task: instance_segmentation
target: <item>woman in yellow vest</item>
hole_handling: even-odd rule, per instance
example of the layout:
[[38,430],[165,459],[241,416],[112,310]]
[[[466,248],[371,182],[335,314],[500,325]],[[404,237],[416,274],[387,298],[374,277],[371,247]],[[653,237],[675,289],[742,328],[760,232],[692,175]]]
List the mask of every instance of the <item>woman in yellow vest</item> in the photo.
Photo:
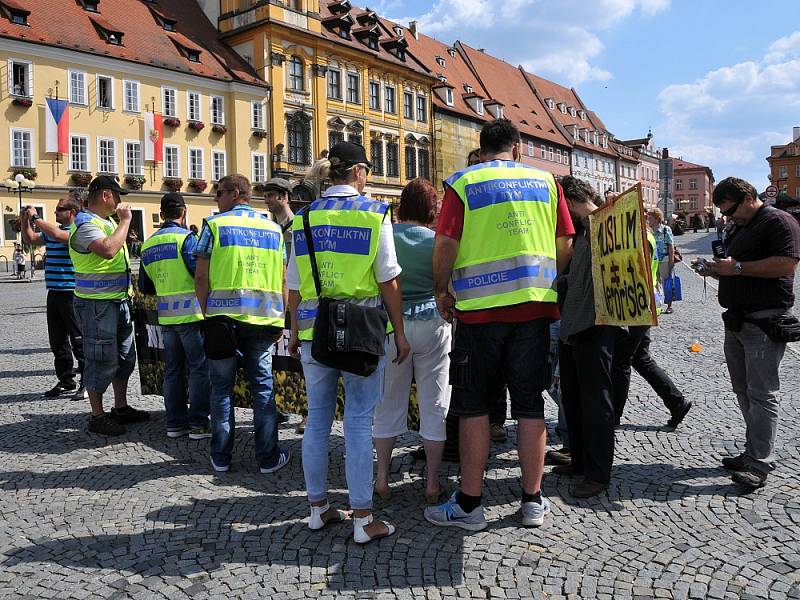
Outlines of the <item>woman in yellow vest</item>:
[[[371,376],[363,377],[324,366],[312,358],[310,349],[318,303],[304,231],[302,214],[298,214],[293,223],[293,253],[287,269],[286,284],[289,290],[289,308],[292,313],[292,334],[288,349],[293,356],[301,356],[308,399],[308,419],[302,445],[304,475],[311,509],[310,529],[320,529],[330,522],[345,520],[345,512],[330,507],[327,496],[327,482],[329,438],[336,406],[338,378],[343,376],[345,392],[344,432],[346,455],[345,466],[350,506],[354,512],[354,541],[364,543],[395,533],[394,525],[372,519],[373,473],[373,449],[372,426],[375,409],[381,398],[384,358]],[[324,195],[307,208],[322,288],[327,297],[350,300],[369,306],[385,305],[393,327],[398,363],[405,361],[410,349],[403,330],[402,300],[398,277],[401,270],[396,258],[391,223],[387,216],[388,205],[366,199],[363,194],[371,167],[363,147],[349,142],[341,142],[330,149],[328,174],[333,184]]]

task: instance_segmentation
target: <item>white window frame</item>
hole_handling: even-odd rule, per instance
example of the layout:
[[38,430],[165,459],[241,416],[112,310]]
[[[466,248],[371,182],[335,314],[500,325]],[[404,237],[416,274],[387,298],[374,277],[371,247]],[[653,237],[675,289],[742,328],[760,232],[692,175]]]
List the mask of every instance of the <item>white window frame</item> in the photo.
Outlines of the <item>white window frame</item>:
[[255,101],[251,103],[251,123],[252,129],[259,130],[265,130],[265,105],[263,101]]
[[[167,86],[161,86],[161,94],[162,112],[164,117],[178,118],[178,106],[177,89],[173,87]],[[166,107],[167,104],[165,100],[168,92],[172,92],[174,95],[174,101],[173,103],[174,109],[173,113],[167,112]]]
[[[144,175],[144,168],[143,149],[141,140],[125,139],[124,142],[124,175],[140,176]],[[129,170],[128,153],[128,149],[129,145],[137,145],[139,149],[138,153],[139,159],[133,171]]]
[[[100,110],[104,110],[111,111],[115,110],[114,77],[112,76],[98,73],[96,76],[96,107]],[[100,81],[101,79],[109,81],[110,101],[110,107],[100,106]]]
[[[8,61],[8,88],[9,94],[13,97],[18,97],[33,98],[33,62],[16,58],[10,58]],[[13,92],[14,87],[13,78],[13,69],[15,64],[26,66],[26,89],[23,94]]]
[[[98,173],[119,174],[117,169],[118,165],[117,141],[115,138],[102,136],[98,136],[96,145],[97,153],[97,163]],[[101,149],[101,142],[113,142],[113,170],[103,170],[103,165]]]
[[[122,93],[123,97],[123,111],[131,113],[141,113],[141,86],[139,81],[123,79]],[[128,105],[128,88],[129,84],[135,91],[135,105]]]
[[[70,103],[80,106],[88,106],[88,83],[87,72],[73,69],[68,69],[68,97]],[[76,91],[74,88],[73,79],[73,75],[78,75],[82,76],[83,85],[82,86],[82,90],[78,90],[82,96],[82,101],[74,100]]]
[[[204,149],[196,147],[189,147],[187,153],[187,163],[188,179],[193,180],[205,180]],[[193,159],[193,153],[199,153],[199,172],[195,172],[195,165]]]
[[[397,89],[393,84],[384,84],[384,112],[391,114],[398,114]],[[392,107],[390,111],[390,99]]]
[[[181,178],[180,145],[168,144],[164,144],[163,176],[166,178]],[[171,174],[167,171],[169,166],[168,153],[174,149],[175,154],[175,172]]]
[[[211,178],[212,182],[216,182],[227,174],[227,156],[225,151],[217,150],[211,150]],[[220,156],[222,159],[221,172],[217,172],[216,160]]]
[[[357,104],[362,104],[362,98],[361,77],[360,73],[347,70],[345,79],[344,100],[346,103]],[[356,85],[355,89],[357,98],[354,100],[350,100],[350,89],[349,85],[351,76],[356,78]]]
[[[36,154],[35,149],[35,143],[34,130],[30,128],[12,128],[9,130],[10,152],[10,162],[12,167],[27,168],[35,168],[35,158]],[[14,133],[16,132],[28,133],[30,141],[30,155],[29,159],[30,164],[14,164]]]
[[[191,90],[186,90],[186,109],[187,121],[202,122],[202,96],[199,92]],[[191,106],[193,96],[197,101],[196,108],[193,112]]]
[[476,110],[479,115],[483,115],[484,113],[484,104],[482,99],[480,98],[476,98]]
[[[428,115],[427,96],[420,94],[418,94],[415,99],[415,110],[416,120],[419,122],[424,123],[428,121]],[[420,99],[422,99],[422,105],[419,104]],[[423,109],[420,112],[420,106]]]
[[[91,158],[89,150],[89,136],[81,134],[70,134],[69,145],[69,171],[86,172],[91,172]],[[81,138],[85,143],[85,169],[76,168],[74,164],[74,158],[72,142],[74,138]]]
[[[211,125],[225,125],[225,97],[218,95],[211,95],[209,101],[210,119]],[[215,101],[219,101],[218,119],[215,119],[214,111]]]
[[[263,183],[266,179],[266,154],[262,153],[251,153],[251,171],[252,179],[253,183]],[[263,161],[263,176],[260,180],[257,176],[256,162],[257,158]]]
[[449,88],[445,88],[445,100],[447,105],[449,106],[453,106],[454,104],[454,96],[453,89]]
[[[370,80],[368,86],[368,106],[370,110],[377,111],[381,111],[382,109],[381,81]],[[376,100],[373,106],[373,93],[372,95],[373,86],[377,86],[377,94],[375,97]]]
[[527,144],[528,148],[528,156],[534,157],[535,153],[535,146],[534,142],[530,141],[529,140]]

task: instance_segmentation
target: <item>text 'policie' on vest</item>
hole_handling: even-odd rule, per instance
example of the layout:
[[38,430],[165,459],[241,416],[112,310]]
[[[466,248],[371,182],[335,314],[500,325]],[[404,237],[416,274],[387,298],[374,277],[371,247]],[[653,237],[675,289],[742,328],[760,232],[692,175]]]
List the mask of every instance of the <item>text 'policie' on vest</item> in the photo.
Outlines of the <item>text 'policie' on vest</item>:
[[94,300],[121,300],[132,296],[132,291],[130,272],[130,264],[127,246],[123,245],[113,258],[105,259],[89,251],[85,252],[76,251],[73,242],[79,227],[91,222],[101,229],[107,237],[112,235],[117,227],[115,222],[104,220],[97,216],[86,211],[80,211],[76,217],[71,227],[69,237],[69,250],[75,271],[75,297]]
[[229,211],[210,217],[206,221],[213,237],[213,247],[209,268],[209,284],[210,290],[206,306],[206,317],[226,316],[238,321],[254,325],[284,328],[283,268],[284,243],[281,228],[267,217],[248,208],[244,209],[234,207]]
[[188,236],[193,235],[190,231],[180,227],[170,227],[158,231],[141,245],[141,258],[145,271],[152,281],[157,291],[157,306],[159,325],[169,325],[196,322],[204,318],[195,294],[194,280],[183,259],[183,246]]
[[462,311],[473,311],[532,302],[556,303],[557,297],[554,284],[557,272],[555,235],[557,220],[558,192],[555,180],[550,173],[511,161],[496,160],[473,166],[452,175],[445,183],[458,195],[464,206],[464,219],[462,236],[454,266],[452,281],[456,299],[455,309]]
[[336,299],[349,299],[358,304],[373,307],[383,307],[379,286],[373,270],[378,250],[382,224],[387,215],[388,205],[362,196],[323,198],[319,199],[295,216],[292,229],[294,248],[301,285],[300,292],[301,300],[297,312],[299,339],[308,341],[312,339],[314,322],[318,309],[318,302],[303,223],[303,212],[307,209],[322,290],[325,296]]

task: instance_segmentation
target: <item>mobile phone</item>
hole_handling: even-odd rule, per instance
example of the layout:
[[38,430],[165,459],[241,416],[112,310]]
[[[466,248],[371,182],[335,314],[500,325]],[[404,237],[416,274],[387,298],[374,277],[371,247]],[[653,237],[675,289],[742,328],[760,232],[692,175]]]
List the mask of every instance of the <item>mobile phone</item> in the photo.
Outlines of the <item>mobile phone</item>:
[[714,258],[721,259],[726,257],[726,250],[724,242],[721,240],[715,240],[711,242],[712,252]]

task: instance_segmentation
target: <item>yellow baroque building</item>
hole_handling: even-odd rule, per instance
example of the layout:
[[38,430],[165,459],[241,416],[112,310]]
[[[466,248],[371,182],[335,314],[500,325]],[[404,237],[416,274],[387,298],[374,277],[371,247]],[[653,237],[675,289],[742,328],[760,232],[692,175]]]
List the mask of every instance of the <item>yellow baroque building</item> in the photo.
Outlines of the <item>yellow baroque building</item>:
[[[5,143],[0,143],[0,165],[6,168],[2,181],[20,172],[35,179],[35,189],[22,195],[22,204],[35,206],[46,220],[54,220],[54,206],[71,188],[85,186],[91,177],[101,174],[115,175],[130,192],[125,198],[134,211],[134,230],[141,241],[158,228],[160,196],[174,188],[186,195],[190,223],[198,225],[215,210],[214,183],[226,173],[240,172],[257,181],[269,177],[269,135],[268,86],[242,58],[220,41],[218,32],[197,4],[174,0],[161,0],[156,4],[119,0],[61,2],[56,12],[48,0],[28,0],[24,3],[0,4],[0,56],[3,73],[0,77],[0,108],[5,117]],[[66,153],[46,152],[46,97],[68,100],[69,130]],[[3,226],[0,232],[0,256],[10,259],[18,235],[11,225],[19,211],[19,193],[0,187]],[[163,126],[163,161],[144,160],[148,135],[144,123],[145,112],[156,112],[174,124]],[[0,259],[0,273],[6,267]]]
[[356,8],[345,0],[308,0],[259,2],[254,7],[249,0],[221,0],[218,18],[222,38],[252,65],[260,76],[271,85],[272,173],[295,179],[301,179],[310,166],[339,140],[350,140],[364,145],[374,166],[367,192],[371,197],[395,203],[407,181],[419,176],[433,179],[431,93],[435,78],[409,51],[404,29],[380,18],[373,10]]

